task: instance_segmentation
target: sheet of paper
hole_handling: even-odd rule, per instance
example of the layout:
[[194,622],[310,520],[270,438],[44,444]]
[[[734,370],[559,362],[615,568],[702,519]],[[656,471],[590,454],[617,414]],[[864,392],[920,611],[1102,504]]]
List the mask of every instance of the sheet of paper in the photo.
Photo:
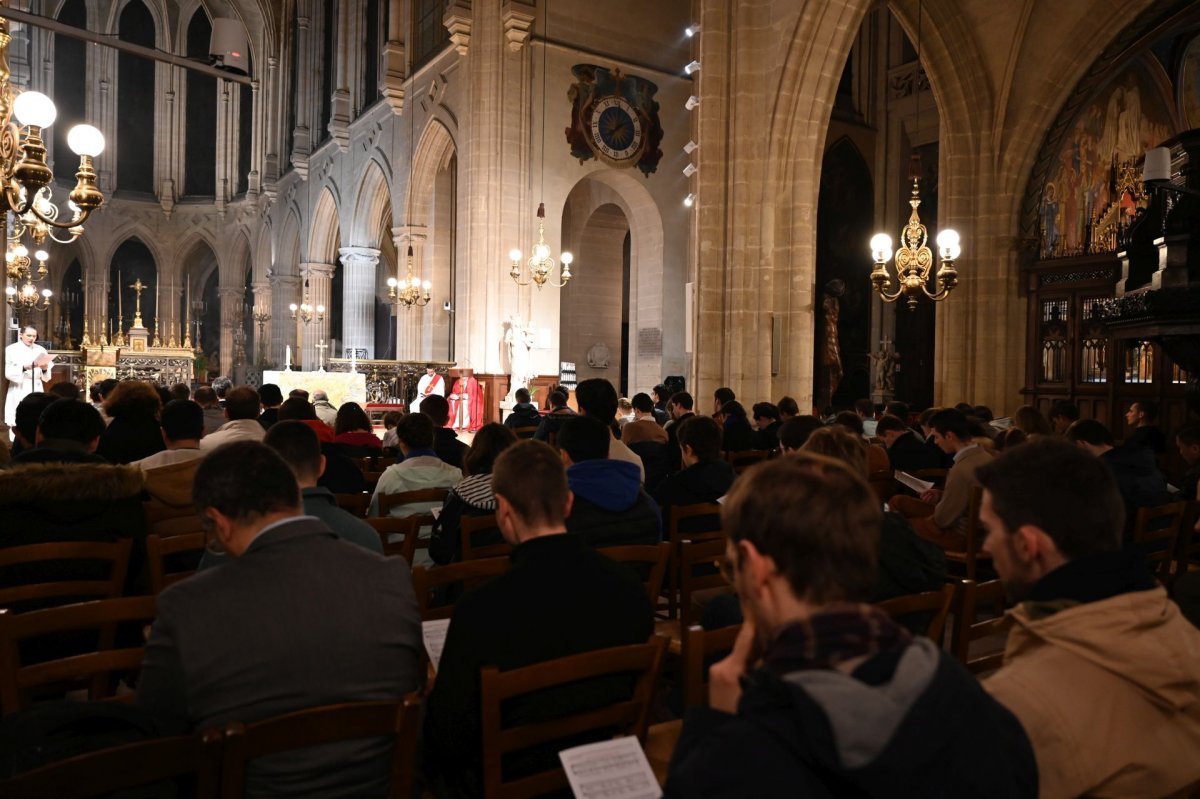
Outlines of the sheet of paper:
[[423,641],[433,669],[437,670],[451,619],[441,619],[439,620],[431,620],[422,622],[422,631]]
[[637,738],[630,736],[576,747],[558,752],[574,796],[578,799],[660,799],[662,791]]
[[906,472],[899,470],[895,470],[894,475],[896,480],[915,491],[918,495],[922,494],[934,487],[934,483],[921,480]]

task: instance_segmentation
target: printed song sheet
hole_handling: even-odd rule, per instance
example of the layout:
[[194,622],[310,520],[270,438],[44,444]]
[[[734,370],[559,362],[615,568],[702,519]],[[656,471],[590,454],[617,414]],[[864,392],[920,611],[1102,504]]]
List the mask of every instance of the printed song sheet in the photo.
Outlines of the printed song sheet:
[[896,470],[893,475],[897,481],[910,488],[919,495],[933,488],[934,483],[922,480],[906,472],[900,470]]
[[637,738],[629,736],[563,750],[559,755],[575,799],[660,799],[662,791]]
[[450,623],[450,619],[422,621],[422,634],[424,644],[434,671],[438,668],[448,629]]

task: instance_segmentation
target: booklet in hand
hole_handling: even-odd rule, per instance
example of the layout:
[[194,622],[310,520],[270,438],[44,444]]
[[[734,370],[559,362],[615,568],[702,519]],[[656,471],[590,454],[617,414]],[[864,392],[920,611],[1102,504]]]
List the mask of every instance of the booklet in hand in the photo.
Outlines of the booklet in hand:
[[894,477],[897,481],[916,492],[919,496],[934,487],[934,483],[922,480],[908,473],[897,469],[894,473]]

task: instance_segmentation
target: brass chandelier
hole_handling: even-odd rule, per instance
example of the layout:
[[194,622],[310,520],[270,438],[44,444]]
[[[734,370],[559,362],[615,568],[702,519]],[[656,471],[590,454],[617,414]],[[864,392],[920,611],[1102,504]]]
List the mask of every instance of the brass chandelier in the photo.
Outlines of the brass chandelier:
[[6,263],[7,285],[5,290],[6,301],[14,310],[22,322],[26,321],[31,313],[48,310],[53,292],[48,288],[38,288],[38,284],[45,280],[48,275],[46,264],[48,256],[45,250],[38,250],[33,254],[38,264],[37,269],[33,270],[28,248],[21,242],[19,236],[9,237],[6,253]]
[[413,247],[409,245],[407,251],[406,265],[407,269],[407,276],[402,280],[392,277],[387,279],[388,291],[388,303],[398,307],[422,307],[429,303],[430,299],[431,282],[427,280],[423,282],[414,275],[413,264]]
[[310,301],[308,280],[306,279],[304,283],[304,291],[302,301],[299,305],[293,302],[289,306],[293,320],[297,319],[307,326],[315,319],[319,323],[323,321],[325,316],[326,308],[323,304],[319,304],[314,307]]

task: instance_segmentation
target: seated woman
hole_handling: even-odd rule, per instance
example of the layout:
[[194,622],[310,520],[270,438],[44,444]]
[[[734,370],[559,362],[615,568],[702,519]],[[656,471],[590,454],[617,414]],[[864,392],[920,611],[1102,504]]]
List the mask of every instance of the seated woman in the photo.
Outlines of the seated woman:
[[337,412],[334,428],[335,437],[333,442],[343,445],[346,453],[352,457],[368,457],[382,453],[382,441],[375,435],[370,421],[362,407],[354,402],[346,402],[341,405]]
[[[461,521],[464,516],[471,517],[491,515],[496,512],[496,501],[492,490],[491,475],[493,464],[500,453],[517,441],[515,434],[506,426],[494,422],[485,425],[476,433],[472,445],[463,458],[463,478],[450,492],[444,502],[442,510],[433,527],[429,550],[430,557],[437,563],[444,565],[461,559]],[[494,540],[479,540],[480,545],[498,543],[498,537]]]
[[159,422],[162,403],[158,392],[152,384],[138,380],[125,380],[118,384],[106,398],[103,411],[111,420],[101,437],[96,452],[111,463],[124,464],[145,458],[165,449]]

